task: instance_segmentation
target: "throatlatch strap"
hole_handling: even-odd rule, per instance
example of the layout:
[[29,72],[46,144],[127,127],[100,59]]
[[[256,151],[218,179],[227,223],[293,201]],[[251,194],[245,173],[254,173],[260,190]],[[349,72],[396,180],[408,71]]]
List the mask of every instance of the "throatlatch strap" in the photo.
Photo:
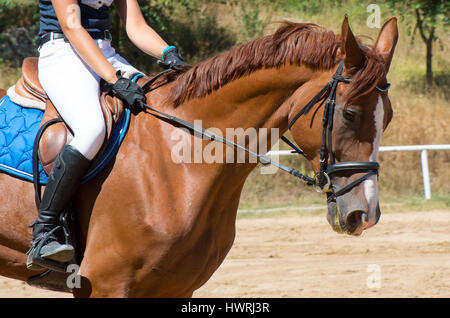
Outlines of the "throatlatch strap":
[[296,153],[302,155],[306,157],[306,155],[302,150],[292,143],[289,139],[284,136],[281,137],[282,141],[283,141],[293,149],[291,152],[292,153]]

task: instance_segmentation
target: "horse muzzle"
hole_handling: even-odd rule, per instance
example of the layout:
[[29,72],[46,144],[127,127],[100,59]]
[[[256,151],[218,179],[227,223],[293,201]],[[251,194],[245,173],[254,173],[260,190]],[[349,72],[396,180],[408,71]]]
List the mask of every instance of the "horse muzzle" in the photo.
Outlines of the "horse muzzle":
[[[378,199],[376,196],[368,198],[365,194],[365,192],[367,185],[363,183],[359,186],[338,197],[332,197],[333,193],[332,191],[327,196],[334,198],[328,201],[328,210],[327,219],[333,230],[339,233],[345,233],[351,235],[358,236],[365,230],[377,224],[381,215]],[[371,180],[365,181],[368,183],[373,183],[375,184],[368,184],[376,188],[376,181],[372,180],[376,178],[374,175]]]
[[342,211],[336,201],[328,202],[328,210],[327,219],[329,223],[332,227],[335,232],[342,234],[344,233],[349,235],[358,236],[365,230],[377,224],[381,214],[379,206],[377,206],[375,214],[375,219],[369,218],[369,212],[361,208],[352,209],[351,211],[347,212]]

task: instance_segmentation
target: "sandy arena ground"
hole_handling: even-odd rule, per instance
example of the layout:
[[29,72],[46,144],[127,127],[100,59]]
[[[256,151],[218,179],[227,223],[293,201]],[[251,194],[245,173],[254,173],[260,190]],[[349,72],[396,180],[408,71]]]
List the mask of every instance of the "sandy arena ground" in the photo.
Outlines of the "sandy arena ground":
[[[193,297],[405,297],[450,297],[450,211],[430,211],[426,212],[396,213],[383,214],[379,224],[359,237],[352,237],[335,234],[331,229],[324,216],[302,216],[247,218],[238,220],[236,241],[226,260],[206,285],[195,293]],[[69,294],[50,292],[30,287],[24,283],[0,277],[0,297],[71,297]]]

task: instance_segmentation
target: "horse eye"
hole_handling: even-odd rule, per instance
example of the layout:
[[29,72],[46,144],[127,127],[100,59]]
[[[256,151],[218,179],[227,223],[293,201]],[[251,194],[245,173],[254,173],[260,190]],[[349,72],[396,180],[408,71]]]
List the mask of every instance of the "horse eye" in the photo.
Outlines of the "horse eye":
[[347,109],[345,110],[344,110],[343,114],[344,118],[348,120],[349,121],[353,122],[354,121],[356,116],[356,112],[352,110]]

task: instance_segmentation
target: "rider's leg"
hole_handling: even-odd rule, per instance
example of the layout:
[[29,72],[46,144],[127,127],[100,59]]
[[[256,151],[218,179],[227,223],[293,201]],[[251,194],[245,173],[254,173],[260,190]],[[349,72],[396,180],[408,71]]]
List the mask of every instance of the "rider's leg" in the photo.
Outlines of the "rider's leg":
[[41,246],[38,256],[59,262],[66,262],[71,260],[74,255],[74,250],[72,246],[67,244],[61,244],[57,241],[57,237],[55,231],[60,227],[60,217],[61,213],[66,206],[78,187],[82,178],[91,162],[85,158],[81,153],[72,146],[69,145],[64,148],[55,161],[54,166],[50,174],[38,212],[38,217],[33,226],[33,235],[32,248],[29,254],[29,262],[27,262],[27,267],[32,268],[31,264],[33,259],[36,255],[34,250],[41,241],[43,245]]
[[[27,265],[30,269],[41,269],[36,260],[37,256],[61,262],[69,261],[73,256],[74,251],[72,246],[58,243],[53,231],[59,227],[61,211],[65,208],[77,189],[92,160],[100,149],[105,137],[105,127],[103,115],[99,102],[99,78],[78,56],[68,43],[61,40],[57,40],[46,43],[41,49],[39,63],[39,78],[43,87],[61,116],[74,134],[73,140],[58,156],[49,177],[40,207],[38,217],[33,226],[33,235],[32,248],[29,253]],[[38,244],[43,241],[44,246],[38,251]]]

